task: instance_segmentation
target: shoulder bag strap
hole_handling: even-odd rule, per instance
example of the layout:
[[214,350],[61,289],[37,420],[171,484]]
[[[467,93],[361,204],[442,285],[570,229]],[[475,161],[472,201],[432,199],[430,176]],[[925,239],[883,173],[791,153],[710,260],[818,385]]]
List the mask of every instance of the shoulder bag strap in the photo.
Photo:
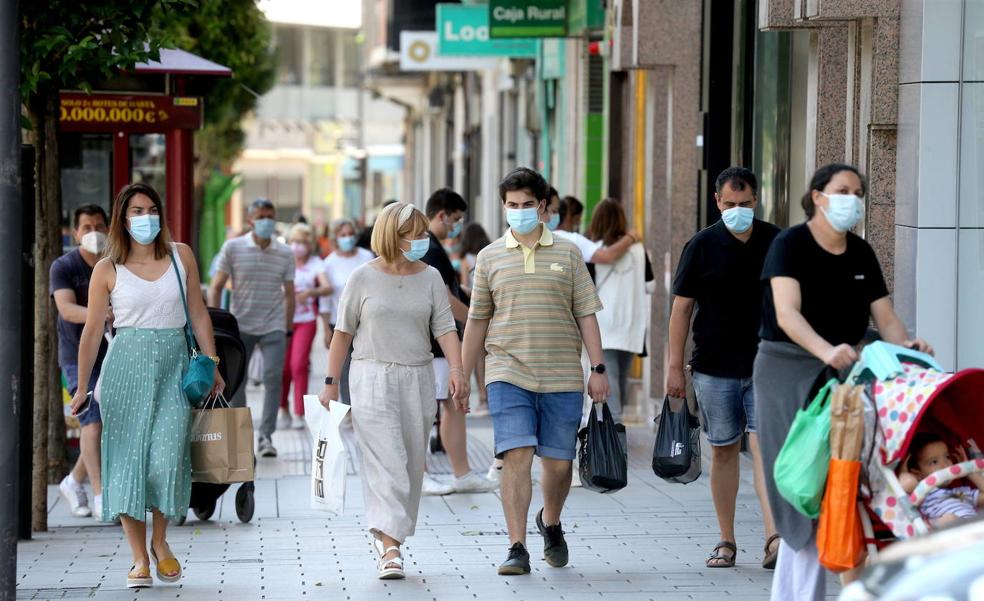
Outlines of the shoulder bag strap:
[[186,316],[185,333],[189,354],[193,355],[198,352],[197,343],[194,337],[192,326],[182,279],[180,270],[176,259],[172,251],[170,257],[175,270],[184,311]]

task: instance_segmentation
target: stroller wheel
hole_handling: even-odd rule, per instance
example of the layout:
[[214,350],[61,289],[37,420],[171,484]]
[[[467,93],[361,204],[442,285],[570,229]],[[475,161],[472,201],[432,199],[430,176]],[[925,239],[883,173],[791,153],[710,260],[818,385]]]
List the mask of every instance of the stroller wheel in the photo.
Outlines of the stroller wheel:
[[193,510],[197,518],[202,521],[210,520],[216,508],[216,500],[213,499],[212,501],[200,507],[193,507]]
[[241,522],[246,523],[250,522],[254,514],[255,509],[254,490],[254,486],[252,482],[247,482],[242,485],[237,492],[235,504],[237,515]]

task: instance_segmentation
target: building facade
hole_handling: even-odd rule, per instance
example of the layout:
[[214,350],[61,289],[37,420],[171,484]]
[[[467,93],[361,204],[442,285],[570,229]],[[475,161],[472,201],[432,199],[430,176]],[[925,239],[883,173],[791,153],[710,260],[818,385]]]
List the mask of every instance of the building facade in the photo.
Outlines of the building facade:
[[260,99],[256,112],[245,125],[247,136],[246,147],[233,169],[242,175],[242,185],[232,199],[229,220],[235,229],[241,227],[245,207],[252,199],[266,197],[277,203],[280,220],[292,221],[301,214],[315,225],[323,225],[342,215],[363,221],[368,208],[398,194],[403,178],[403,111],[389,102],[372,97],[363,89],[362,10],[335,11],[321,6],[300,13],[290,10],[292,3],[269,0],[261,4],[273,26],[273,41],[277,55],[276,85]]
[[[430,1],[366,0],[377,26],[366,24],[371,81],[380,94],[403,106],[406,150],[402,198],[421,204],[435,187],[453,186],[471,202],[472,214],[493,236],[504,227],[495,187],[504,173],[519,164],[538,168],[562,194],[573,194],[590,207],[606,196],[621,199],[644,238],[658,273],[647,358],[637,364],[636,400],[626,416],[647,420],[662,394],[671,279],[684,244],[693,234],[720,218],[713,199],[713,180],[722,169],[737,163],[752,168],[761,178],[759,217],[785,227],[804,221],[801,199],[816,168],[831,162],[854,163],[867,178],[866,218],[858,230],[875,248],[899,311],[908,328],[933,343],[944,366],[950,370],[984,363],[984,317],[974,309],[984,290],[981,188],[984,99],[984,1],[971,0],[874,0],[865,3],[804,0],[580,0],[569,2],[567,37],[536,39],[533,53],[492,57],[480,67],[407,72],[400,69],[399,31],[443,32],[440,3]],[[489,10],[481,1],[457,5]]]

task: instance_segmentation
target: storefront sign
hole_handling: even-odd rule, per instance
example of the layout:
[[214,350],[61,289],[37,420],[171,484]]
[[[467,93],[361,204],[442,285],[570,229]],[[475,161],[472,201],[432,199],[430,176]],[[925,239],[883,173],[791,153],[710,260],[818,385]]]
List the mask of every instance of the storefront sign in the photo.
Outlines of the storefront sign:
[[489,9],[484,5],[442,4],[437,4],[438,48],[439,54],[443,56],[485,56],[523,58],[534,58],[536,54],[536,41],[531,39],[491,39],[489,31]]
[[552,37],[562,37],[567,35],[567,0],[490,0],[488,7],[490,23],[489,33],[492,38]]
[[470,71],[495,68],[498,60],[494,58],[472,57],[454,57],[442,56],[438,51],[438,36],[437,32],[412,31],[400,31],[400,70],[405,71]]
[[199,129],[203,122],[203,103],[200,98],[151,95],[125,95],[109,94],[61,93],[60,98],[60,130],[68,132],[104,132],[121,131],[133,133],[163,132],[174,129]]

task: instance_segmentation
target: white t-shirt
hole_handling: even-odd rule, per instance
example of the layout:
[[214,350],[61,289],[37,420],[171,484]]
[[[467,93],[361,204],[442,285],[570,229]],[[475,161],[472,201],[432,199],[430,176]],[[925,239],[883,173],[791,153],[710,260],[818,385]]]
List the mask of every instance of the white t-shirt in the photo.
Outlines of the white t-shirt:
[[583,258],[586,263],[591,263],[594,253],[603,246],[601,241],[592,241],[579,233],[562,230],[555,230],[551,233],[560,238],[565,239],[575,244],[581,252]]
[[322,301],[319,305],[319,313],[324,314],[331,314],[337,321],[337,307],[346,283],[353,271],[362,265],[372,260],[375,256],[372,252],[360,247],[356,247],[354,255],[346,257],[335,251],[323,260],[323,269],[333,289],[332,295],[326,297],[322,297]]
[[[302,267],[295,267],[295,294],[310,290],[318,287],[317,275],[323,272],[322,260],[313,254]],[[295,303],[294,324],[314,322],[317,318],[316,309],[317,301],[313,298],[308,298],[303,303]]]

